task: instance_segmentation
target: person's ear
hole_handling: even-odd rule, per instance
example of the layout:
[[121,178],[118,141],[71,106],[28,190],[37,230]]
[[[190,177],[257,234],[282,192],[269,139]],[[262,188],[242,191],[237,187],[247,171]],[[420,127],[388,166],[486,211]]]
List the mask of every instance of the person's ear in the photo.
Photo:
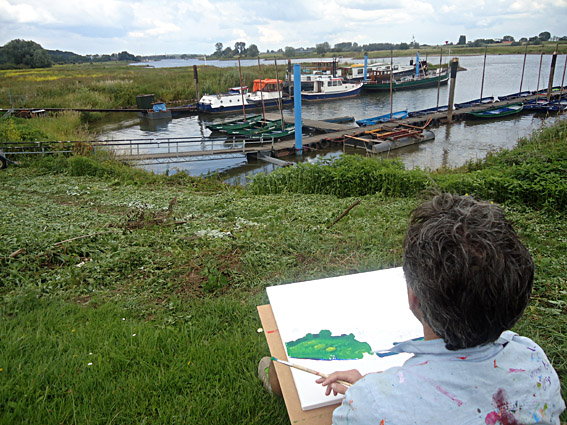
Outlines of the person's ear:
[[420,303],[419,299],[412,289],[408,286],[408,300],[409,308],[418,319],[421,320],[421,312]]

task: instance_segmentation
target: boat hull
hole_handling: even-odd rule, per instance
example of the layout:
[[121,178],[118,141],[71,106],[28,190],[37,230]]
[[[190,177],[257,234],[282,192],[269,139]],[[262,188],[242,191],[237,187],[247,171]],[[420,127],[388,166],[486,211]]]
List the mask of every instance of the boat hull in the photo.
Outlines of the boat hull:
[[475,119],[494,119],[508,116],[513,115],[519,113],[523,110],[524,106],[523,104],[514,104],[507,106],[487,109],[487,110],[475,112],[471,112],[467,113],[468,116]]
[[404,119],[408,117],[408,110],[401,111],[395,112],[392,115],[388,114],[366,119],[358,120],[355,122],[361,127],[370,125],[374,125],[391,121],[392,116],[393,120]]
[[[236,112],[244,110],[243,109],[242,103],[233,105],[225,105],[218,107],[214,107],[210,104],[198,103],[197,108],[198,112],[204,113],[217,114],[229,113]],[[262,102],[255,103],[257,102],[251,103],[245,102],[244,107],[246,111],[253,111],[262,110]],[[278,103],[277,99],[271,99],[264,102],[264,108],[268,109],[277,107]],[[284,98],[282,101],[282,105],[288,105],[292,103],[292,99],[288,98]]]
[[[436,76],[422,78],[415,80],[411,80],[403,81],[399,80],[393,82],[392,87],[393,91],[404,90],[411,90],[431,87],[435,87],[439,84],[443,85],[448,83],[449,75],[445,74],[440,77]],[[390,83],[379,83],[365,82],[362,88],[366,91],[390,91]]]
[[339,93],[314,93],[302,92],[301,95],[302,101],[306,101],[306,102],[327,100],[340,99],[355,97],[359,95],[362,87],[359,86],[351,90]]

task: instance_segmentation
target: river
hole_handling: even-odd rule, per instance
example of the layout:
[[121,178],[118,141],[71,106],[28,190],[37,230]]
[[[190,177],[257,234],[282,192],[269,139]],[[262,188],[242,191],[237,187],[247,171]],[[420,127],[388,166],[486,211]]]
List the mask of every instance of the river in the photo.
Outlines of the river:
[[[488,152],[513,148],[519,138],[527,136],[537,129],[558,119],[565,119],[565,115],[557,117],[524,112],[520,115],[489,122],[463,121],[434,128],[435,140],[390,152],[390,157],[399,157],[408,168],[435,169],[441,167],[457,167],[469,161],[484,158]],[[102,139],[122,139],[168,137],[208,136],[210,132],[204,126],[209,122],[219,122],[236,116],[217,117],[208,115],[183,117],[164,122],[155,122],[139,118],[126,118],[102,128]],[[159,173],[173,173],[181,169],[192,175],[199,175],[216,172],[222,173],[227,182],[244,185],[251,175],[260,172],[268,173],[274,169],[274,165],[263,163],[248,163],[243,155],[236,155],[232,158],[203,161],[189,161],[184,163],[147,165],[143,167]],[[363,93],[357,98],[302,104],[302,114],[303,118],[318,119],[342,116],[353,116],[355,120],[390,113],[390,93]],[[487,56],[482,96],[496,96],[519,92],[524,55],[495,55]],[[459,58],[460,66],[467,69],[458,73],[456,81],[455,103],[463,102],[481,97],[481,91],[484,56],[464,56]],[[417,110],[437,106],[437,87],[418,90],[395,92],[393,96],[393,110]],[[551,55],[545,55],[540,68],[540,55],[527,55],[522,91],[546,88],[549,79]],[[314,161],[344,154],[341,149],[330,149],[285,159],[293,161]],[[205,61],[187,60],[166,60],[152,63],[156,68],[167,66],[191,66],[195,62],[203,65]],[[554,86],[562,85],[566,55],[559,55],[555,72]],[[439,90],[439,105],[446,105],[448,101],[449,86],[445,85]],[[207,61],[207,65],[228,66],[238,66],[234,63],[223,61]],[[395,63],[408,64],[411,58],[395,58]],[[428,56],[428,63],[439,64],[439,57]],[[287,108],[284,115],[292,115],[293,111]]]

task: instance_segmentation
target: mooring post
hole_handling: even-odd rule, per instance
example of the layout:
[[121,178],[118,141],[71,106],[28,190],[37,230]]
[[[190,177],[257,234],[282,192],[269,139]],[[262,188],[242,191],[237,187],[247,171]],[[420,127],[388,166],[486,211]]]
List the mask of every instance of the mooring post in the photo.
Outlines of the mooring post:
[[295,146],[296,154],[302,155],[303,150],[302,143],[302,125],[301,102],[301,68],[300,64],[294,64],[294,108],[295,130]]
[[196,94],[197,102],[200,100],[199,91],[198,74],[197,65],[193,65],[194,77],[195,84],[196,88]]
[[558,47],[557,45],[556,49],[553,54],[551,64],[549,79],[547,95],[547,100],[550,101],[551,99],[553,85],[555,69],[556,65],[558,51]]
[[[293,88],[292,76],[291,78],[292,72],[292,66],[291,61],[292,60],[288,59],[287,68],[288,92],[288,93],[290,97],[293,96],[293,91],[292,86]],[[283,97],[283,92],[282,95]]]
[[367,80],[367,68],[368,56],[369,55],[365,54],[364,59],[364,75],[363,77],[365,83]]
[[527,54],[528,48],[528,43],[526,43],[526,46],[524,56],[522,71],[521,80],[520,85],[519,94],[521,97],[522,88],[523,84],[525,67]]
[[454,96],[455,92],[456,78],[458,67],[458,58],[453,58],[451,63],[450,78],[451,81],[449,95],[448,108],[447,119],[449,123],[452,123],[453,108]]
[[481,86],[480,97],[480,102],[482,103],[483,94],[484,80],[485,76],[485,72],[487,53],[487,46],[485,46],[484,57],[483,69]]

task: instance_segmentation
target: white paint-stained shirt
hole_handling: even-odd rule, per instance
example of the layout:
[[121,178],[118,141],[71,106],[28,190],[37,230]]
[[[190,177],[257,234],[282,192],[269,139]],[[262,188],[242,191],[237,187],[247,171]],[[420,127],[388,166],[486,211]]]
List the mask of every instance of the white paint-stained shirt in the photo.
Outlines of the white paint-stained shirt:
[[506,330],[495,343],[454,351],[447,350],[442,339],[426,341],[405,341],[391,351],[413,353],[413,357],[406,361],[403,366],[391,368],[379,373],[368,374],[347,390],[343,403],[333,412],[333,425],[373,424],[378,425],[423,424],[460,424],[499,425],[560,424],[559,416],[566,406],[561,396],[558,376],[541,348],[531,340]]

